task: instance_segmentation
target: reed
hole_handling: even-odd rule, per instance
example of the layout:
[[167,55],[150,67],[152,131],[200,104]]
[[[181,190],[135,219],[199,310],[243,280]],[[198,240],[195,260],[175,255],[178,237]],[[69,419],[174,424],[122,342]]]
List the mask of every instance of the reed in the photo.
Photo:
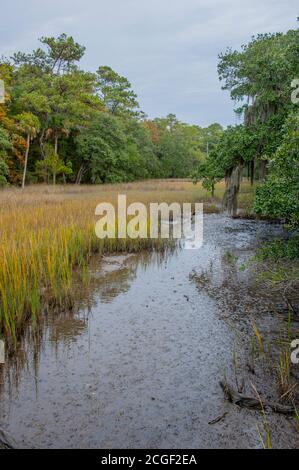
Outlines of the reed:
[[55,188],[44,186],[32,186],[23,191],[18,189],[8,189],[0,191],[0,332],[15,341],[27,318],[36,319],[43,308],[54,305],[63,306],[72,305],[71,293],[73,270],[78,267],[84,270],[92,253],[138,252],[144,250],[162,249],[166,241],[155,239],[111,239],[99,240],[95,234],[95,207],[101,202],[109,202],[116,204],[118,194],[127,194],[128,203],[139,201],[148,204],[152,202],[204,202],[208,208],[218,207],[224,190],[224,184],[220,183],[216,190],[216,194],[213,200],[201,186],[185,180],[169,181],[159,180],[118,185],[86,186],[59,186]]

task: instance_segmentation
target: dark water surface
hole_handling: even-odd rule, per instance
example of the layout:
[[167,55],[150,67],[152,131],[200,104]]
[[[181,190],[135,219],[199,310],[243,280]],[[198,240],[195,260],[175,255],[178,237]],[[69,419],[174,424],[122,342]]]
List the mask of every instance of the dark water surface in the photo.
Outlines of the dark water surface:
[[[262,447],[257,428],[264,421],[258,412],[241,409],[225,401],[218,382],[225,376],[234,381],[236,370],[233,360],[239,339],[239,333],[246,330],[247,315],[263,313],[265,325],[276,326],[277,319],[268,314],[258,295],[248,291],[249,274],[240,270],[240,265],[251,257],[260,243],[281,233],[281,227],[263,222],[229,219],[221,215],[207,215],[204,219],[204,246],[198,250],[179,250],[166,256],[146,255],[111,256],[103,260],[95,258],[90,269],[90,284],[76,286],[76,301],[79,307],[76,312],[47,315],[37,335],[27,334],[16,356],[9,360],[2,371],[0,417],[0,425],[24,446],[48,448],[216,448]],[[293,427],[285,417],[272,415],[268,417],[275,434],[274,443],[276,447],[292,446]],[[194,280],[197,275],[202,280],[213,277],[214,296]],[[227,411],[224,420],[212,425],[208,423]],[[234,263],[227,261],[227,252],[236,256]],[[247,297],[236,298],[243,289]]]

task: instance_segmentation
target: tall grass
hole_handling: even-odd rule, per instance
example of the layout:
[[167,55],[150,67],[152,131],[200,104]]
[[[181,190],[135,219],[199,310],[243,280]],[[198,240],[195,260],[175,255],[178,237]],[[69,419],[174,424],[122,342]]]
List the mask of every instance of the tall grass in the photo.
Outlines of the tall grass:
[[205,202],[212,207],[219,203],[223,194],[224,185],[220,184],[217,188],[214,201],[200,185],[194,186],[190,181],[153,181],[120,185],[111,185],[87,187],[67,186],[52,188],[45,186],[30,187],[23,191],[14,188],[0,191],[0,332],[15,341],[27,318],[36,318],[44,306],[67,306],[72,303],[71,292],[73,268],[86,266],[89,258],[93,253],[135,252],[147,249],[161,249],[164,243],[160,240],[144,239],[112,239],[98,240],[95,234],[95,207],[101,202],[111,202],[116,205],[118,194],[126,194],[129,202],[137,201],[146,204],[153,202]]

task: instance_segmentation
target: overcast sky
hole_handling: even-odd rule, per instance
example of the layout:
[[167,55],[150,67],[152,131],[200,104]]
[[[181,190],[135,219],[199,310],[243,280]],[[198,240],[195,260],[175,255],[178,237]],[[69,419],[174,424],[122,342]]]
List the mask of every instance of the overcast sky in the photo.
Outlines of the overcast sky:
[[217,55],[228,46],[236,48],[248,41],[253,34],[286,30],[297,28],[296,19],[299,12],[298,0],[104,0],[7,0],[1,5],[0,54],[8,56],[17,50],[28,51],[39,46],[37,38],[66,32],[88,48],[82,63],[83,68],[93,71],[100,65],[108,65],[129,79],[138,96],[141,107],[150,117],[165,116],[172,111],[182,121],[204,125],[217,121],[225,125],[236,122],[232,104],[227,92],[222,91],[217,74]]

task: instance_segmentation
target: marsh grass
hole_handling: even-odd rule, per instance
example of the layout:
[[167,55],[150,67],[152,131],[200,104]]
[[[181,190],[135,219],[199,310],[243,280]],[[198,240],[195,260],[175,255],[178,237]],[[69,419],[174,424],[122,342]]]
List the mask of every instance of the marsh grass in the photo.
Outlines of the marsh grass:
[[[263,402],[257,389],[254,384],[251,384],[254,391],[260,403],[261,407],[261,411],[263,419],[263,423],[262,428],[261,430],[258,424],[257,427],[258,432],[262,445],[264,449],[272,449],[272,444],[271,431],[270,426],[268,422]],[[264,438],[263,436],[262,432],[263,434],[264,432]]]
[[72,185],[52,187],[42,185],[29,187],[24,190],[10,188],[0,191],[0,332],[13,340],[16,339],[26,319],[31,318],[36,319],[43,308],[51,306],[67,307],[72,305],[71,288],[74,268],[80,268],[84,274],[90,256],[94,253],[106,254],[120,252],[136,252],[144,250],[161,250],[165,245],[165,240],[137,239],[111,239],[99,240],[95,235],[95,207],[102,202],[110,202],[116,206],[118,194],[127,194],[128,203],[143,202],[146,206],[151,202],[204,202],[206,212],[218,211],[225,188],[223,182],[218,185],[213,199],[199,184],[195,185],[190,181],[182,180],[158,180],[125,184],[93,186],[78,186]]

